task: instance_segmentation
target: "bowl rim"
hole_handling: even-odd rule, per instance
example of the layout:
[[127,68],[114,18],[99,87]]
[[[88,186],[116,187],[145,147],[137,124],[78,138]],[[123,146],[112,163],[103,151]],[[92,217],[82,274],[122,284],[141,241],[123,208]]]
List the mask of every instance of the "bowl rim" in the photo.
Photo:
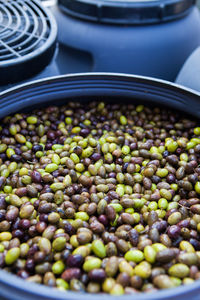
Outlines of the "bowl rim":
[[[62,291],[56,288],[52,288],[41,284],[31,283],[24,280],[20,278],[15,275],[0,269],[0,285],[1,289],[10,289],[9,292],[13,291],[14,292],[19,291],[25,294],[26,298],[23,298],[28,300],[29,295],[37,297],[43,297],[37,299],[61,300],[77,300],[77,296],[79,300],[100,300],[104,299],[109,300],[105,297],[109,297],[111,300],[116,298],[116,296],[105,294],[78,293],[70,290]],[[187,294],[189,298],[191,292],[195,293],[200,291],[200,281],[197,280],[193,283],[189,285],[181,286],[170,289],[160,290],[155,292],[149,293],[139,293],[127,295],[126,294],[119,296],[121,297],[116,299],[133,300],[133,297],[138,300],[169,300],[173,297],[187,296]],[[2,286],[2,283],[5,284],[5,287]],[[4,296],[4,294],[1,295]]]
[[3,97],[12,92],[16,92],[20,90],[26,88],[24,89],[32,88],[37,85],[50,83],[58,80],[73,79],[79,78],[82,79],[86,78],[91,79],[95,77],[103,78],[120,79],[135,80],[139,80],[144,81],[148,83],[158,83],[166,87],[174,88],[180,91],[181,90],[194,95],[199,96],[200,96],[200,91],[195,90],[191,88],[183,86],[183,85],[166,80],[149,76],[138,75],[132,74],[123,73],[111,72],[79,72],[81,73],[76,73],[60,75],[53,76],[40,79],[32,80],[25,83],[19,84],[16,85],[0,92],[0,98]]

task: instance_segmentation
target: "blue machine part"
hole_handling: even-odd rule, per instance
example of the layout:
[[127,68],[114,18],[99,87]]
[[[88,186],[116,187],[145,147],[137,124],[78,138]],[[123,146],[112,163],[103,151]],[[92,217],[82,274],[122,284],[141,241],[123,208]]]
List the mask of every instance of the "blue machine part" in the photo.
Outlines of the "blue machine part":
[[58,39],[61,49],[64,49],[65,55],[65,64],[60,63],[59,69],[61,74],[76,72],[79,66],[79,72],[118,72],[149,76],[174,81],[183,64],[189,56],[200,44],[200,16],[194,0],[163,0],[145,1],[79,0],[58,0],[58,6],[52,7],[52,11],[57,20],[58,28]]

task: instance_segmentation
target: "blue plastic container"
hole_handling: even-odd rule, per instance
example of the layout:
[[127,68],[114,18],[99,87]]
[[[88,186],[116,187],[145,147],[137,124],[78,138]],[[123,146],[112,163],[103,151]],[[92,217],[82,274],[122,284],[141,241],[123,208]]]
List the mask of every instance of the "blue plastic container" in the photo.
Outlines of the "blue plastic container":
[[[35,108],[41,107],[45,105],[64,104],[69,100],[78,101],[89,101],[87,99],[111,101],[115,103],[120,103],[123,101],[134,103],[142,103],[160,105],[180,110],[200,119],[200,93],[194,92],[193,91],[171,83],[149,78],[116,74],[78,74],[74,75],[69,75],[46,79],[25,84],[0,93],[0,118],[15,112],[27,110],[31,111]],[[192,284],[178,287],[174,289],[163,290],[153,293],[137,293],[133,295],[125,295],[120,297],[102,294],[77,293],[72,291],[67,291],[63,292],[53,288],[28,282],[6,271],[0,270],[0,299],[3,300],[98,300],[200,300],[200,281],[198,280]]]
[[59,66],[61,73],[83,72],[119,72],[150,76],[174,81],[180,69],[188,57],[200,44],[200,16],[194,0],[154,0],[150,1],[106,0],[58,0],[58,6],[53,8],[53,12],[56,17],[58,25],[58,39],[60,43],[61,52],[67,53],[66,63]]

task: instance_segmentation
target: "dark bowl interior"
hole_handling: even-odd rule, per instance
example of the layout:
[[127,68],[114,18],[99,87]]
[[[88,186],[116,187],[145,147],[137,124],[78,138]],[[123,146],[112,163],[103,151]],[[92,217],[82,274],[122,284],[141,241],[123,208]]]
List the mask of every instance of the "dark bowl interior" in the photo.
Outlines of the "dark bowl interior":
[[[0,94],[0,118],[19,111],[31,110],[49,105],[60,105],[69,101],[79,101],[99,100],[122,103],[128,102],[136,103],[144,103],[150,105],[165,107],[178,110],[200,119],[200,94],[171,83],[149,78],[118,74],[89,73],[91,74],[86,74],[68,75],[60,77],[51,78],[22,85],[16,88],[11,89]],[[64,292],[41,285],[32,284],[2,270],[0,270],[0,299],[15,300],[74,300],[78,299],[85,300],[117,299],[113,296],[105,295],[78,294],[70,291]],[[125,300],[189,300],[200,300],[200,282],[198,281],[188,286],[182,286],[175,289],[160,291],[155,293],[130,295],[121,296],[120,299]]]

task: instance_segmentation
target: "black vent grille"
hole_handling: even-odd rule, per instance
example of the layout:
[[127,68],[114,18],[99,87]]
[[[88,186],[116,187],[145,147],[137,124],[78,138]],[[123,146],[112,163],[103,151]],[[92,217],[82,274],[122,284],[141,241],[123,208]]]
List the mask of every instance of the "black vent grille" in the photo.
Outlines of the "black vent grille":
[[[50,60],[54,52],[57,32],[56,24],[54,19],[47,9],[43,8],[41,4],[37,1],[25,0],[0,0],[0,76],[2,79],[1,72],[5,67],[5,72],[9,71],[9,67],[19,65],[20,69],[12,70],[16,73],[18,71],[24,73],[25,77],[30,76],[35,73],[40,71]],[[33,61],[32,62],[37,65],[28,66],[33,70],[25,70],[21,69],[24,63]],[[24,74],[18,74],[18,79],[21,80],[25,78],[20,76]],[[12,74],[6,78],[12,82]],[[36,58],[41,60],[34,61]],[[30,73],[28,76],[27,72]]]

